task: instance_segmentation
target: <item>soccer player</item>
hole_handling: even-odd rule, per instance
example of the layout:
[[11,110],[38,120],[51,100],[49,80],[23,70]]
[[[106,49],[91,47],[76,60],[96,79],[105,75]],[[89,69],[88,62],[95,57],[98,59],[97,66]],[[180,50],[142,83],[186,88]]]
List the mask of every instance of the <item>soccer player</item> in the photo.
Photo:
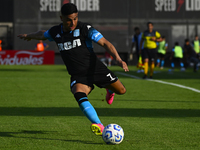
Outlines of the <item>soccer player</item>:
[[185,40],[184,50],[186,54],[186,57],[189,62],[193,62],[194,64],[194,66],[193,71],[196,72],[197,72],[197,65],[199,62],[198,58],[197,60],[197,56],[196,52],[190,43],[188,39]]
[[[194,49],[197,54],[197,59],[199,59],[200,61],[200,44],[198,34],[197,36],[196,34],[195,39],[193,43]],[[198,69],[198,63],[196,67],[197,67],[197,71]]]
[[166,43],[166,41],[165,36],[162,36],[162,41],[160,42],[158,42],[158,56],[157,63],[157,67],[160,67],[160,69],[163,69],[165,60],[164,61],[165,57],[166,51],[168,47],[168,43]]
[[[148,21],[147,26],[148,29],[143,32],[142,39],[140,43],[140,54],[142,54],[142,58],[144,62],[144,74],[143,79],[146,79],[147,77],[148,72],[148,68],[149,58],[151,63],[150,68],[150,78],[152,78],[155,65],[155,59],[157,50],[157,46],[156,42],[158,42],[162,41],[160,33],[154,30],[153,27],[153,23]],[[142,47],[144,41],[144,48],[142,51]]]
[[174,62],[177,61],[179,62],[181,67],[181,71],[185,71],[183,60],[183,50],[181,46],[180,47],[178,42],[175,42],[175,45],[173,49],[172,48],[172,52],[170,57],[172,70],[171,69],[168,71],[173,71],[175,67],[175,66]]
[[195,39],[193,43],[194,49],[197,54],[197,58],[200,59],[200,45],[198,35],[197,36],[196,34]]
[[[142,37],[142,31],[141,33],[139,27],[135,27],[134,30],[135,33],[132,39],[131,51],[131,53],[134,46],[136,47],[136,52],[135,52],[137,56],[138,61],[138,63],[141,58],[139,57],[141,57],[139,53],[140,48],[140,44]],[[138,64],[139,70],[138,69],[137,73],[144,72],[142,66],[144,64],[140,63],[142,64]],[[143,47],[142,48],[143,50]]]
[[106,100],[108,104],[112,104],[114,98],[114,94],[123,94],[127,91],[123,85],[112,71],[111,71],[98,59],[93,50],[92,41],[97,43],[108,51],[115,60],[119,66],[121,66],[125,71],[129,71],[127,64],[121,59],[118,53],[113,45],[103,37],[104,36],[89,24],[78,21],[78,11],[76,5],[70,3],[62,5],[60,18],[62,23],[53,27],[46,31],[42,30],[40,31],[27,34],[21,34],[17,36],[20,38],[29,41],[33,39],[40,40],[48,40],[56,42],[62,58],[71,77],[71,85],[70,83],[71,91],[75,98],[78,103],[80,108],[86,117],[92,122],[91,129],[96,135],[102,135],[104,127],[99,118],[96,111],[89,101],[87,96],[94,88],[94,84],[101,88],[106,88],[107,91]]

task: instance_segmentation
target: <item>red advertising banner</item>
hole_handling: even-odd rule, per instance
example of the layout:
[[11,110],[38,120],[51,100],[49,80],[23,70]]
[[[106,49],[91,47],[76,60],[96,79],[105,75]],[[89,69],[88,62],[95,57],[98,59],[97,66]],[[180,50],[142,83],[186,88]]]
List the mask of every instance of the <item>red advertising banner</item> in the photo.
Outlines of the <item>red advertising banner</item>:
[[0,65],[37,65],[50,64],[54,64],[54,62],[55,56],[54,51],[42,51],[42,52],[26,50],[9,50],[5,51],[0,51]]

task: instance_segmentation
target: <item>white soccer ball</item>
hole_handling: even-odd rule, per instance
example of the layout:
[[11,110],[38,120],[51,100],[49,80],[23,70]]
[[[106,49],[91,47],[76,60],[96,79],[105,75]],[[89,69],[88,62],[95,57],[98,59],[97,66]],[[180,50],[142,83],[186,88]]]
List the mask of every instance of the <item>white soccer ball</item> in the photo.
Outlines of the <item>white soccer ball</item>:
[[102,136],[102,137],[106,144],[120,144],[123,140],[124,136],[124,132],[121,126],[120,126],[116,124],[110,124],[106,126],[103,131]]

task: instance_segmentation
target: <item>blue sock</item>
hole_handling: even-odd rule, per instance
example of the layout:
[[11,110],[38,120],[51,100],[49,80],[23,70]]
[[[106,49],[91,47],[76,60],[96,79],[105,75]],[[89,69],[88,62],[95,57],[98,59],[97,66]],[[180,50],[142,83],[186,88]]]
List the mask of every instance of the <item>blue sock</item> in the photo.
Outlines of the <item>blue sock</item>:
[[109,93],[111,94],[115,93],[114,92],[108,89]]
[[171,62],[171,67],[174,68],[175,67],[174,62]]
[[80,108],[84,114],[92,123],[96,123],[97,124],[101,123],[101,122],[94,108],[89,101],[84,101],[84,102],[80,104]]
[[88,119],[93,123],[99,124],[100,123],[102,124],[97,114],[95,109],[94,108],[88,100],[88,99],[86,94],[81,92],[78,92],[74,94],[74,96],[76,99],[78,103],[81,110]]
[[164,62],[166,61],[162,60],[161,63],[161,67],[165,66],[164,65]]
[[183,67],[184,67],[184,65],[181,61],[180,66]]

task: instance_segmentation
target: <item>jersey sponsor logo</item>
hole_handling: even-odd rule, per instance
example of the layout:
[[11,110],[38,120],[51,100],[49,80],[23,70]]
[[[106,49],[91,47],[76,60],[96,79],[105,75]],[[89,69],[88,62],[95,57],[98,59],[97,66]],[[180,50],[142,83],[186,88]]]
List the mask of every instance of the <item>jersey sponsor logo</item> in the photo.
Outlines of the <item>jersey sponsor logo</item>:
[[60,34],[58,34],[54,37],[57,38],[61,38]]
[[73,35],[75,37],[81,36],[80,35],[80,31],[81,30],[78,29],[74,30]]
[[98,33],[95,35],[95,39],[96,38],[100,35],[102,34],[100,33]]
[[87,25],[88,30],[92,27],[89,25]]
[[59,43],[57,44],[60,51],[69,50],[73,48],[75,48],[81,46],[81,42],[80,39],[76,39],[71,42],[70,41],[66,42],[63,44],[64,43]]

